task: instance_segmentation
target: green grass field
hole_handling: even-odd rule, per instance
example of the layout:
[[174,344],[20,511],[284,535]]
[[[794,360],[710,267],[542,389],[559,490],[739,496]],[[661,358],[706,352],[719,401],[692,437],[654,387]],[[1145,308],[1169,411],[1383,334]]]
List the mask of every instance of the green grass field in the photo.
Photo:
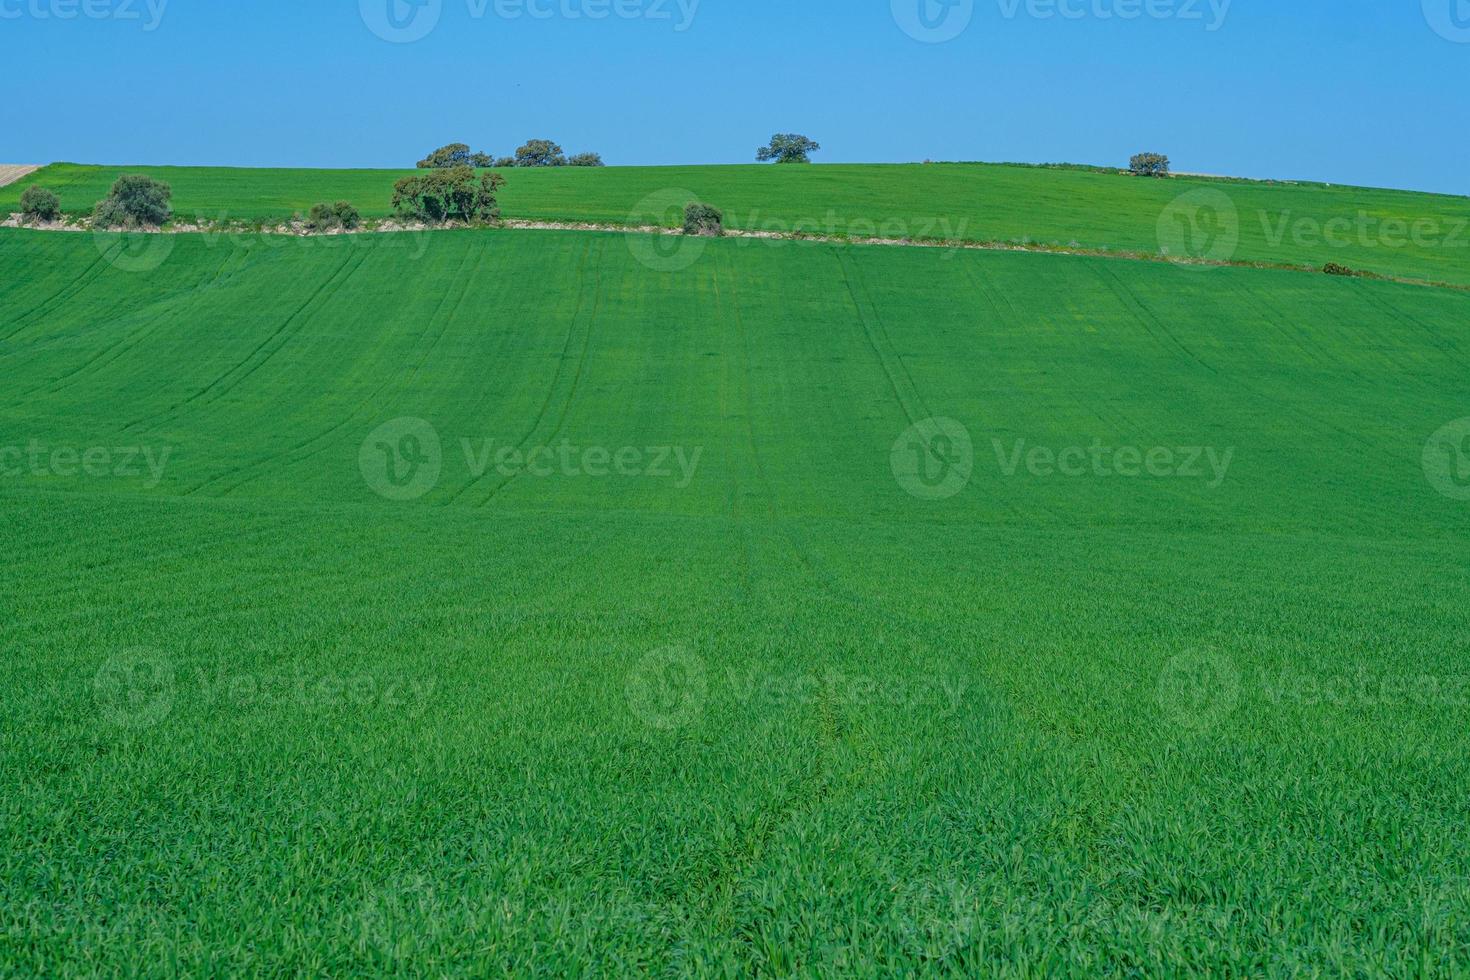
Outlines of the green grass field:
[[[1321,185],[1236,182],[1183,177],[1163,182],[1100,172],[975,164],[901,165],[734,166],[510,170],[503,198],[506,218],[676,225],[686,199],[700,197],[723,209],[730,228],[986,242],[1026,242],[1094,250],[1194,256],[1257,263],[1319,266],[1332,261],[1381,274],[1470,285],[1470,198]],[[389,215],[393,181],[409,171],[120,167],[56,164],[0,191],[0,213],[14,210],[24,188],[36,183],[54,189],[70,214],[87,214],[121,172],[146,172],[171,183],[180,219],[279,221],[322,201],[351,200],[369,218]]]
[[[0,964],[15,974],[621,974],[1437,975],[1470,969],[1470,844],[1463,828],[1470,767],[1470,513],[1456,460],[1470,358],[1470,296],[1451,290],[1242,268],[1195,269],[1103,258],[559,232],[484,231],[306,240],[155,235],[147,262],[112,262],[90,235],[0,230],[0,538],[7,570],[0,578]],[[1133,194],[1168,194],[1165,185],[1086,175],[935,167],[933,181],[1056,181],[1047,201],[962,198],[998,234],[1110,235],[1107,215],[1083,216],[1073,179]],[[663,178],[615,170],[527,176],[507,203],[522,214],[583,209],[576,182],[607,181],[607,216]],[[178,207],[291,207],[354,190],[234,188],[176,173]],[[795,174],[738,170],[727,197],[757,199],[785,179],[792,213],[823,204],[830,167]],[[1230,189],[1306,202],[1329,190]]]

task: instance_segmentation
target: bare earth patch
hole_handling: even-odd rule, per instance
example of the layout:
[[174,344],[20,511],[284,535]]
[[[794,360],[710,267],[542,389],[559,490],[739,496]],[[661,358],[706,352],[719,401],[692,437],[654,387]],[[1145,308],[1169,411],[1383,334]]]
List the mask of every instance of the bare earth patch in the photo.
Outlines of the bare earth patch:
[[39,169],[39,165],[20,165],[0,164],[0,187],[7,186],[20,180]]

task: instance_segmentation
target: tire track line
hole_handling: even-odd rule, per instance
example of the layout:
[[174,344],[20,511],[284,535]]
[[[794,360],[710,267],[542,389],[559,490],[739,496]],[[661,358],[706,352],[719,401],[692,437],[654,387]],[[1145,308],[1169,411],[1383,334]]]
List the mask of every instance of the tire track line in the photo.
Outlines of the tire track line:
[[[580,382],[587,366],[590,344],[600,308],[602,290],[603,270],[606,248],[605,240],[599,239],[597,243],[598,253],[594,263],[591,311],[585,319],[586,324],[583,334],[582,348],[577,358],[569,389],[563,402],[555,425],[546,441],[549,445],[562,430],[579,389]],[[485,498],[475,506],[483,508],[520,475],[518,470],[495,486]],[[534,426],[527,437],[518,444],[518,449],[524,449],[537,430]],[[538,418],[537,426],[545,416],[546,406],[551,402],[549,397]]]
[[[316,288],[306,300],[282,322],[280,326],[263,340],[243,359],[194,394],[160,412],[127,423],[123,428],[125,432],[145,423],[159,423],[177,418],[179,411],[218,390],[218,394],[204,404],[209,403],[231,390],[281,348],[274,349],[253,366],[246,368],[259,353],[279,338],[289,338],[288,330],[318,298],[335,291],[342,281],[349,277],[356,267],[349,268],[354,257],[351,253],[342,264]],[[244,373],[221,389],[230,377],[245,368]]]
[[[257,461],[243,464],[209,479],[185,491],[183,495],[188,496],[229,478],[249,471],[245,478],[225,488],[218,496],[225,497],[241,487],[276,470],[303,462],[328,450],[334,444],[330,438],[347,426],[367,408],[377,403],[384,392],[399,380],[391,371],[387,378],[330,427],[278,453],[268,454]],[[426,327],[420,334],[416,345],[433,331],[436,322],[440,324],[439,330],[427,349],[417,358],[413,372],[400,386],[406,388],[415,380],[435,348],[447,333],[468,292],[477,278],[486,250],[482,244],[478,254],[467,250],[452,280],[459,293],[448,316],[440,316],[455,290],[446,291],[435,310],[426,320]],[[474,272],[466,275],[464,269],[473,258],[477,259]],[[318,443],[322,444],[304,453],[300,451]]]

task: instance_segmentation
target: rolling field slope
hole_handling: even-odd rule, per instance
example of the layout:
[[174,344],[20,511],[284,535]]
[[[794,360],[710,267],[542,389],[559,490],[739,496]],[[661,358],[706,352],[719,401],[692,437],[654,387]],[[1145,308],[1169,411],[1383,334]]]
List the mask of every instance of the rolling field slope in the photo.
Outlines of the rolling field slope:
[[[1455,291],[1239,268],[1196,269],[1096,258],[558,232],[487,231],[326,239],[155,237],[150,261],[112,262],[88,235],[0,231],[0,522],[0,609],[0,949],[17,971],[406,972],[706,972],[881,971],[1212,973],[1441,974],[1470,967],[1470,846],[1463,829],[1470,761],[1470,510],[1455,457],[1467,408],[1470,296]],[[537,175],[547,203],[583,175]]]
[[[1316,267],[1330,261],[1382,274],[1470,285],[1470,198],[1311,184],[1274,184],[1181,177],[1161,182],[1099,172],[975,164],[901,165],[733,166],[510,170],[503,198],[505,216],[514,219],[678,225],[687,199],[698,197],[723,208],[729,228],[984,242],[1028,242],[1052,246]],[[87,214],[120,173],[145,171],[172,184],[179,219],[281,221],[321,201],[350,200],[369,218],[389,215],[393,181],[410,171],[115,167],[55,164],[0,192],[0,214],[14,210],[25,187],[37,183],[56,190],[67,213]]]

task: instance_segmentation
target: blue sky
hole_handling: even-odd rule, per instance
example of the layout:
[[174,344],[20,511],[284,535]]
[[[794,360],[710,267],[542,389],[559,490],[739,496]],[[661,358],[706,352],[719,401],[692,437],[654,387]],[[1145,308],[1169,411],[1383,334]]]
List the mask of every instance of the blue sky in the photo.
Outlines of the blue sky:
[[366,167],[410,165],[434,146],[459,139],[499,156],[535,135],[557,139],[569,151],[598,150],[610,164],[747,163],[772,131],[799,131],[821,141],[823,161],[995,160],[1121,164],[1138,149],[1165,151],[1179,170],[1319,180],[1470,194],[1470,131],[1463,102],[1470,78],[1470,0],[249,0],[0,0],[0,31],[11,98],[0,100],[0,163],[53,161]]

